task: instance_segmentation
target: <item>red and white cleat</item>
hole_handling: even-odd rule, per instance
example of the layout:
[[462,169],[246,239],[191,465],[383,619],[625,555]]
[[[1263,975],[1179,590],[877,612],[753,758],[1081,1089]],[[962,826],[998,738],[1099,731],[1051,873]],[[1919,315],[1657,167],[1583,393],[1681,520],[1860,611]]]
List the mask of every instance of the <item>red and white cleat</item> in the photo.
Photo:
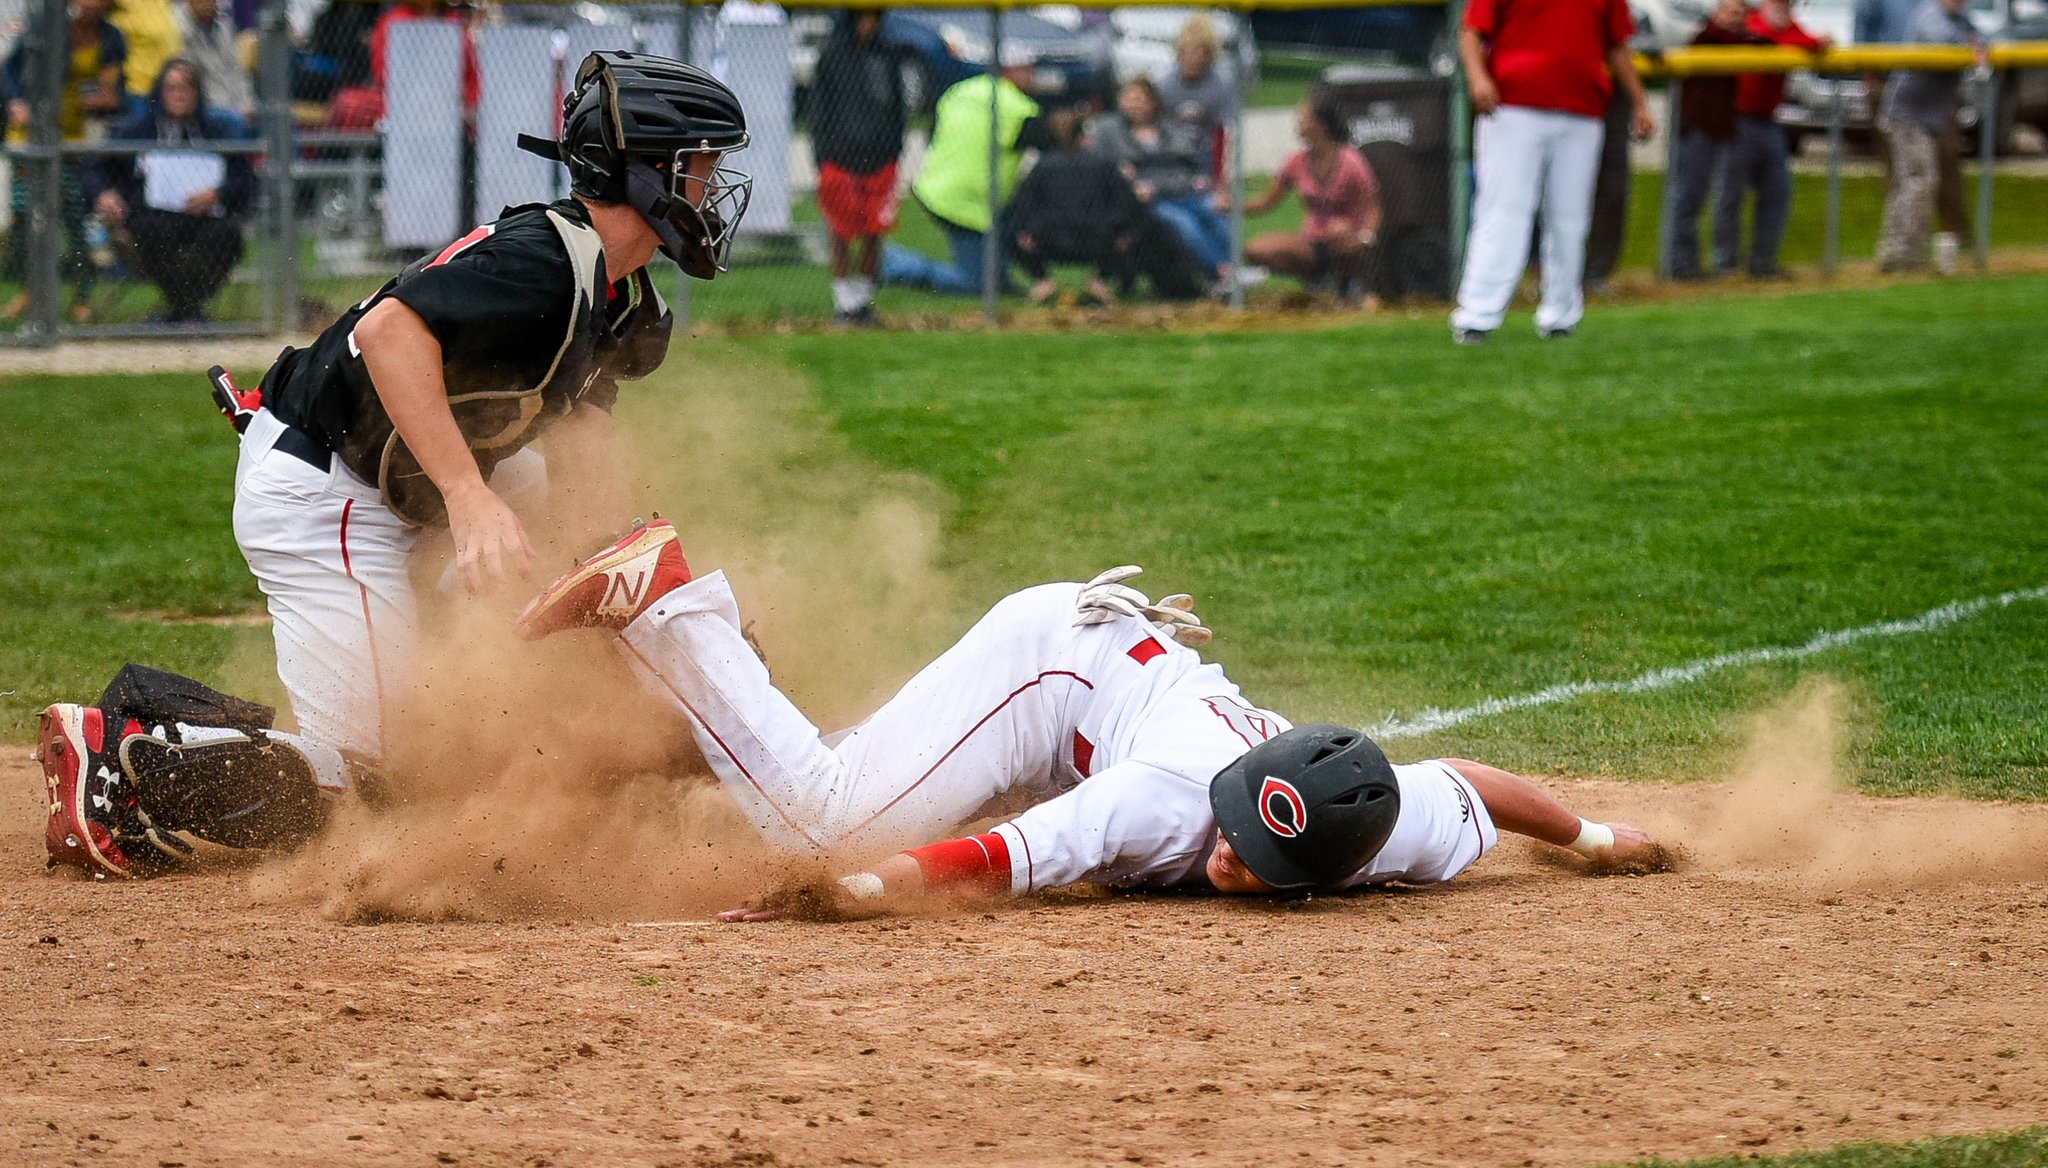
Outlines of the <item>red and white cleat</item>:
[[517,619],[517,634],[532,641],[568,628],[622,629],[662,596],[693,579],[673,524],[658,518],[651,524],[636,524],[635,529],[607,548],[577,565],[531,601]]
[[108,749],[108,734],[101,709],[60,702],[47,708],[41,715],[36,756],[42,764],[48,790],[46,840],[51,866],[74,865],[99,878],[136,876],[134,865],[117,838],[116,827],[128,790],[114,753]]

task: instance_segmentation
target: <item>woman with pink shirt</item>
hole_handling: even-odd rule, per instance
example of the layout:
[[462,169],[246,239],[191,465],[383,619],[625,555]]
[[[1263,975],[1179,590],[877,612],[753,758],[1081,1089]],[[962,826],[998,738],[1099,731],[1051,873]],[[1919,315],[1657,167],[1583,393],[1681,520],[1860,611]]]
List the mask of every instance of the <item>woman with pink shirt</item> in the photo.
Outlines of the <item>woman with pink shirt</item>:
[[1331,104],[1309,100],[1299,107],[1295,129],[1304,146],[1284,163],[1267,190],[1244,207],[1248,217],[1272,211],[1291,191],[1298,192],[1306,210],[1301,231],[1266,233],[1247,241],[1246,257],[1250,264],[1298,277],[1311,292],[1332,286],[1348,301],[1374,302],[1368,291],[1369,264],[1383,216],[1376,179],[1361,153],[1349,144],[1343,118]]

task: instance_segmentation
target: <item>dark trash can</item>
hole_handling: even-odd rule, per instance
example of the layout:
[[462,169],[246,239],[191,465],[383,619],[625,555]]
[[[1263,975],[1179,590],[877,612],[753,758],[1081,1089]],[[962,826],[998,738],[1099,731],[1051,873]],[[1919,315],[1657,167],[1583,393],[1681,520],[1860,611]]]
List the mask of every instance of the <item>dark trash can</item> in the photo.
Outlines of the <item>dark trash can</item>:
[[1327,70],[1312,96],[1333,102],[1349,127],[1350,138],[1371,167],[1380,187],[1383,217],[1373,282],[1379,295],[1388,300],[1414,296],[1449,300],[1455,276],[1451,266],[1451,167],[1449,125],[1450,80],[1423,71],[1339,65]]

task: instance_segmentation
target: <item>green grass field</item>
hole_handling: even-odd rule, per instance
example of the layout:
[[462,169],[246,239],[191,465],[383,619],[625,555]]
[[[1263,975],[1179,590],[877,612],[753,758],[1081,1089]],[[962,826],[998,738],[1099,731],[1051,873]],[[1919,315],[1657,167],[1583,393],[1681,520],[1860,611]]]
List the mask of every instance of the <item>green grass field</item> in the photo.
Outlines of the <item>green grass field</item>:
[[[1454,348],[1437,313],[1346,327],[1235,333],[820,335],[695,340],[661,376],[627,394],[620,418],[638,431],[702,406],[707,378],[769,400],[802,439],[779,456],[792,509],[820,482],[909,484],[939,511],[940,551],[962,619],[1009,588],[1134,560],[1149,566],[1145,584],[1194,590],[1219,637],[1213,650],[1254,699],[1298,717],[1363,723],[1583,680],[1611,680],[2048,583],[2048,415],[2041,317],[2048,277],[2017,277],[1596,310],[1571,343],[1537,342],[1523,314],[1481,349]],[[0,384],[0,571],[9,583],[0,623],[0,739],[24,742],[43,703],[90,697],[123,660],[145,660],[234,686],[266,669],[266,631],[194,621],[261,610],[228,530],[233,445],[194,376],[17,377]],[[1397,759],[1449,752],[1545,772],[1700,780],[1720,776],[1748,716],[1818,673],[1841,679],[1852,693],[1849,774],[1871,792],[2048,798],[2048,597],[1986,611],[1942,630],[1867,640],[1800,659],[1714,672],[1689,685],[1559,703],[1388,743]],[[1790,1168],[2015,1167],[2048,1161],[2048,1130],[1843,1148],[1763,1160]],[[677,513],[724,505],[678,499]]]
[[[627,397],[626,423],[691,408],[693,382],[708,375],[786,385],[791,408],[844,437],[840,459],[921,480],[943,510],[943,558],[963,583],[962,613],[1026,581],[1082,577],[1118,561],[1146,563],[1153,585],[1195,590],[1221,635],[1215,650],[1253,697],[1295,716],[1361,724],[1579,681],[1621,680],[1716,654],[1802,643],[1821,632],[1911,616],[1952,601],[2048,584],[2048,462],[2039,320],[2048,280],[2026,277],[1595,311],[1573,343],[1537,343],[1522,316],[1481,350],[1451,347],[1435,314],[1344,328],[1235,334],[823,335],[696,341],[672,372]],[[0,560],[11,586],[0,628],[6,738],[27,738],[35,709],[56,698],[89,697],[121,661],[142,658],[211,678],[263,673],[264,633],[183,620],[259,610],[227,527],[233,446],[191,377],[15,378],[0,394],[5,444]],[[2048,732],[2037,706],[2048,685],[2048,602],[2032,599],[1928,633],[1869,640],[1802,659],[1729,669],[1649,694],[1596,696],[1489,718],[1396,745],[1396,754],[1459,753],[1543,772],[1694,779],[1720,775],[1744,716],[1815,672],[1844,679],[1854,698],[1852,773],[1870,791],[2048,797]]]
[[1822,1150],[1775,1156],[1727,1156],[1679,1163],[1658,1158],[1635,1162],[1638,1168],[2034,1168],[2048,1161],[2048,1128],[2036,1128],[2005,1134],[1980,1137],[1953,1137],[1902,1144],[1863,1143]]

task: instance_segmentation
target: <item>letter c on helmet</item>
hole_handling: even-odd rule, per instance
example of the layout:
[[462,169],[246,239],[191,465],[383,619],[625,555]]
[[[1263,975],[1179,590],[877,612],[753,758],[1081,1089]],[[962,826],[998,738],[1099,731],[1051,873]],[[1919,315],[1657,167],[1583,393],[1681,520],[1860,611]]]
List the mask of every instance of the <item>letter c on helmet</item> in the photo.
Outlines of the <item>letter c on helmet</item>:
[[1266,827],[1277,836],[1290,839],[1299,836],[1307,827],[1307,810],[1305,802],[1297,789],[1291,784],[1279,778],[1268,776],[1263,781],[1258,802],[1259,814]]

